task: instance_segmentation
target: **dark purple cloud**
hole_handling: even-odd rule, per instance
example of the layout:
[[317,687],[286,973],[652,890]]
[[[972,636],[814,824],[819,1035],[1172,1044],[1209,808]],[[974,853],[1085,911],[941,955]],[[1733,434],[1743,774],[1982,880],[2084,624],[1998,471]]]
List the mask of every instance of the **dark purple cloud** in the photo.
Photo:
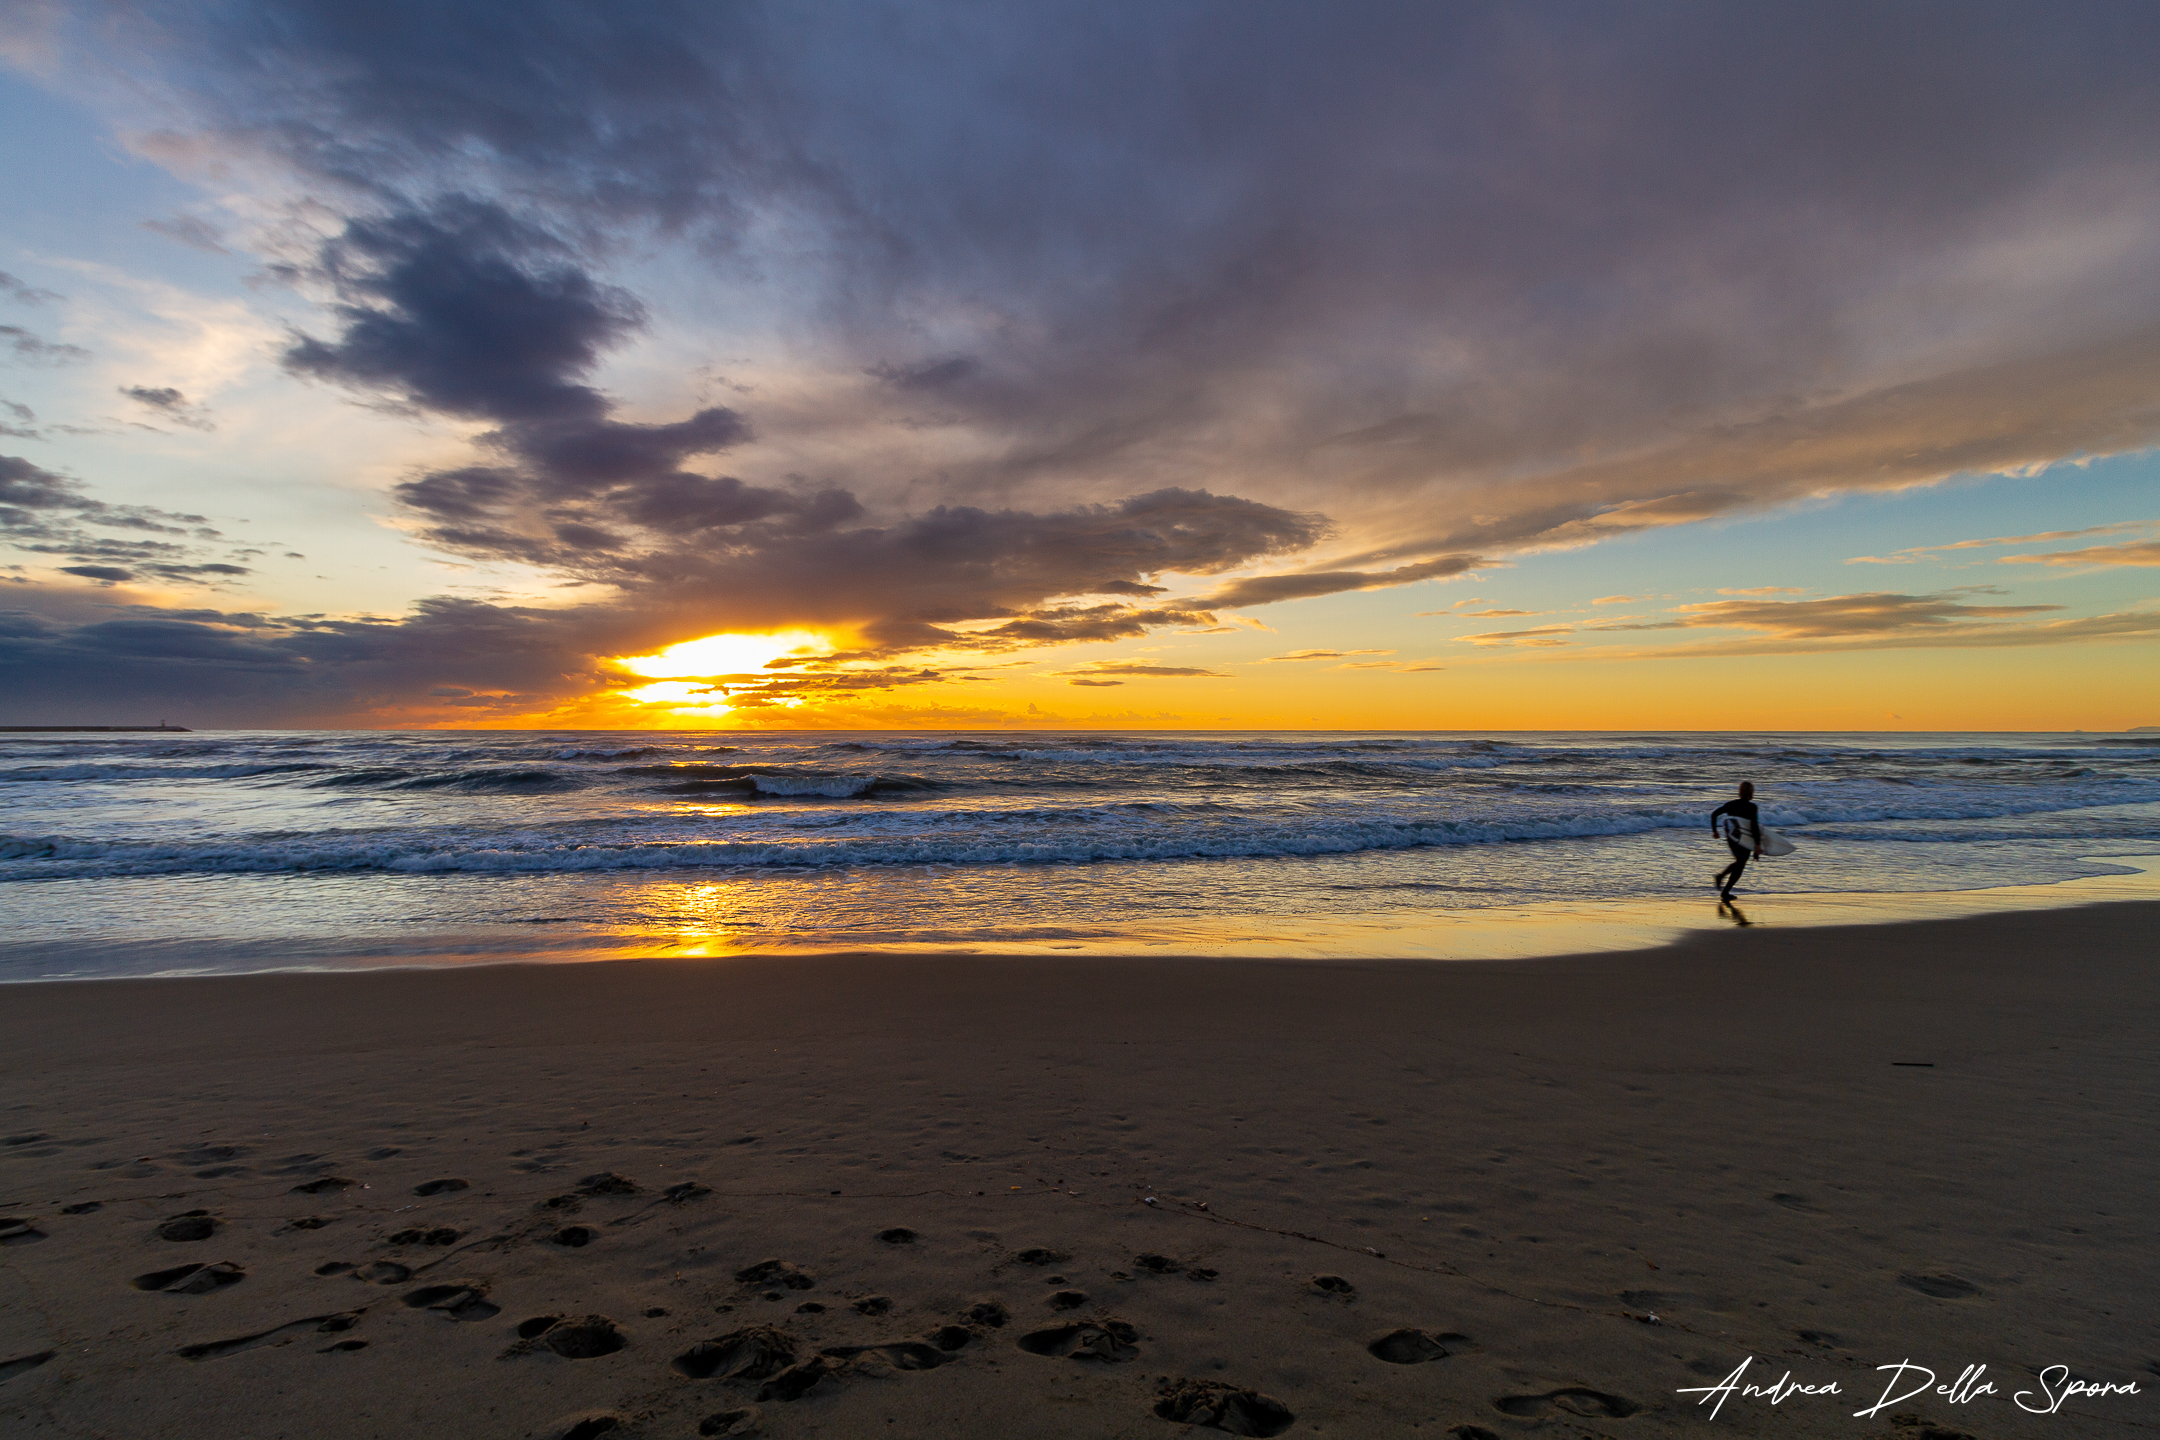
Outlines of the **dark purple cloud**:
[[216,428],[207,409],[201,405],[190,401],[184,393],[172,386],[154,387],[137,385],[120,387],[119,392],[122,396],[146,408],[163,420],[191,429],[212,430]]
[[91,352],[84,348],[70,344],[48,341],[28,330],[15,325],[0,325],[0,342],[17,363],[33,366],[59,366],[87,360]]
[[19,303],[37,305],[66,298],[55,292],[31,285],[8,272],[0,271],[0,295]]
[[572,379],[593,367],[602,352],[642,323],[643,310],[629,293],[595,282],[558,238],[489,204],[453,196],[424,211],[353,220],[321,249],[319,269],[344,298],[331,309],[344,328],[334,342],[303,336],[286,352],[285,363],[294,373],[390,392],[417,407],[451,415],[515,422],[602,418],[610,408],[604,396]]

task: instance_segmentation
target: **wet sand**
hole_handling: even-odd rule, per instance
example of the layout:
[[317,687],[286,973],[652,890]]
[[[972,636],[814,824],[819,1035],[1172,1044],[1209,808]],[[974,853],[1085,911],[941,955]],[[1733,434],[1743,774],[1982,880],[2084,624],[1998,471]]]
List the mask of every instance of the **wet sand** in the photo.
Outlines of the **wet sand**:
[[[2152,955],[2160,904],[2129,903],[1904,925],[1701,933],[1656,951],[1497,962],[823,956],[49,984],[0,989],[0,1431],[10,1436],[688,1436],[1669,1435],[1712,1426],[1694,1395],[1754,1356],[1745,1381],[1838,1384],[1840,1394],[1728,1398],[1713,1429],[1758,1436],[2113,1436],[2158,1431],[2160,999]],[[1969,1364],[1988,1367],[1970,1404],[1929,1393],[1859,1420],[1903,1358],[1952,1383]],[[2046,1366],[2142,1390],[2030,1413]]]

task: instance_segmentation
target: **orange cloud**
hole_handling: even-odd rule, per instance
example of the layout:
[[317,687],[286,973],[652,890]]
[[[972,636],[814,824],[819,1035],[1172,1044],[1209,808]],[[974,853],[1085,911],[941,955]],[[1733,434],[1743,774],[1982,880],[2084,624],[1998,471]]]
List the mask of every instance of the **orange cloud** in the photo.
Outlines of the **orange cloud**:
[[2060,567],[2083,566],[2118,567],[2143,567],[2160,566],[2160,541],[2146,541],[2119,545],[2092,547],[2076,550],[2034,555],[2002,557],[1998,563],[2011,564],[2040,564]]
[[1563,645],[1570,642],[1557,638],[1573,633],[1573,626],[1554,626],[1527,630],[1494,632],[1458,637],[1460,641],[1484,647],[1507,645],[1534,646],[1550,646]]

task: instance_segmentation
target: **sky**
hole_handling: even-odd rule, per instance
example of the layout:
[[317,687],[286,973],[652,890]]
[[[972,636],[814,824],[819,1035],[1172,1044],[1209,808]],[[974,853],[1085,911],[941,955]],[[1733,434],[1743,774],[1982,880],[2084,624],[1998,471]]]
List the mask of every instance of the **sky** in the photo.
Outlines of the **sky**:
[[225,727],[1731,729],[2120,729],[2160,722],[2160,13],[2148,5],[997,4],[73,3],[17,0],[0,13],[0,723]]

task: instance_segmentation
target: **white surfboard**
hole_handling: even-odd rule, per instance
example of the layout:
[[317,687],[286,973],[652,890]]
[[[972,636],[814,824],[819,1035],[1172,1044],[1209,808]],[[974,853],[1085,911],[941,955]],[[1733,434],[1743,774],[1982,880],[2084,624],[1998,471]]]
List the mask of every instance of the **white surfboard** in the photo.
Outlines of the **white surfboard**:
[[1796,845],[1775,829],[1765,826],[1760,829],[1761,839],[1761,854],[1766,857],[1788,855],[1795,851]]

